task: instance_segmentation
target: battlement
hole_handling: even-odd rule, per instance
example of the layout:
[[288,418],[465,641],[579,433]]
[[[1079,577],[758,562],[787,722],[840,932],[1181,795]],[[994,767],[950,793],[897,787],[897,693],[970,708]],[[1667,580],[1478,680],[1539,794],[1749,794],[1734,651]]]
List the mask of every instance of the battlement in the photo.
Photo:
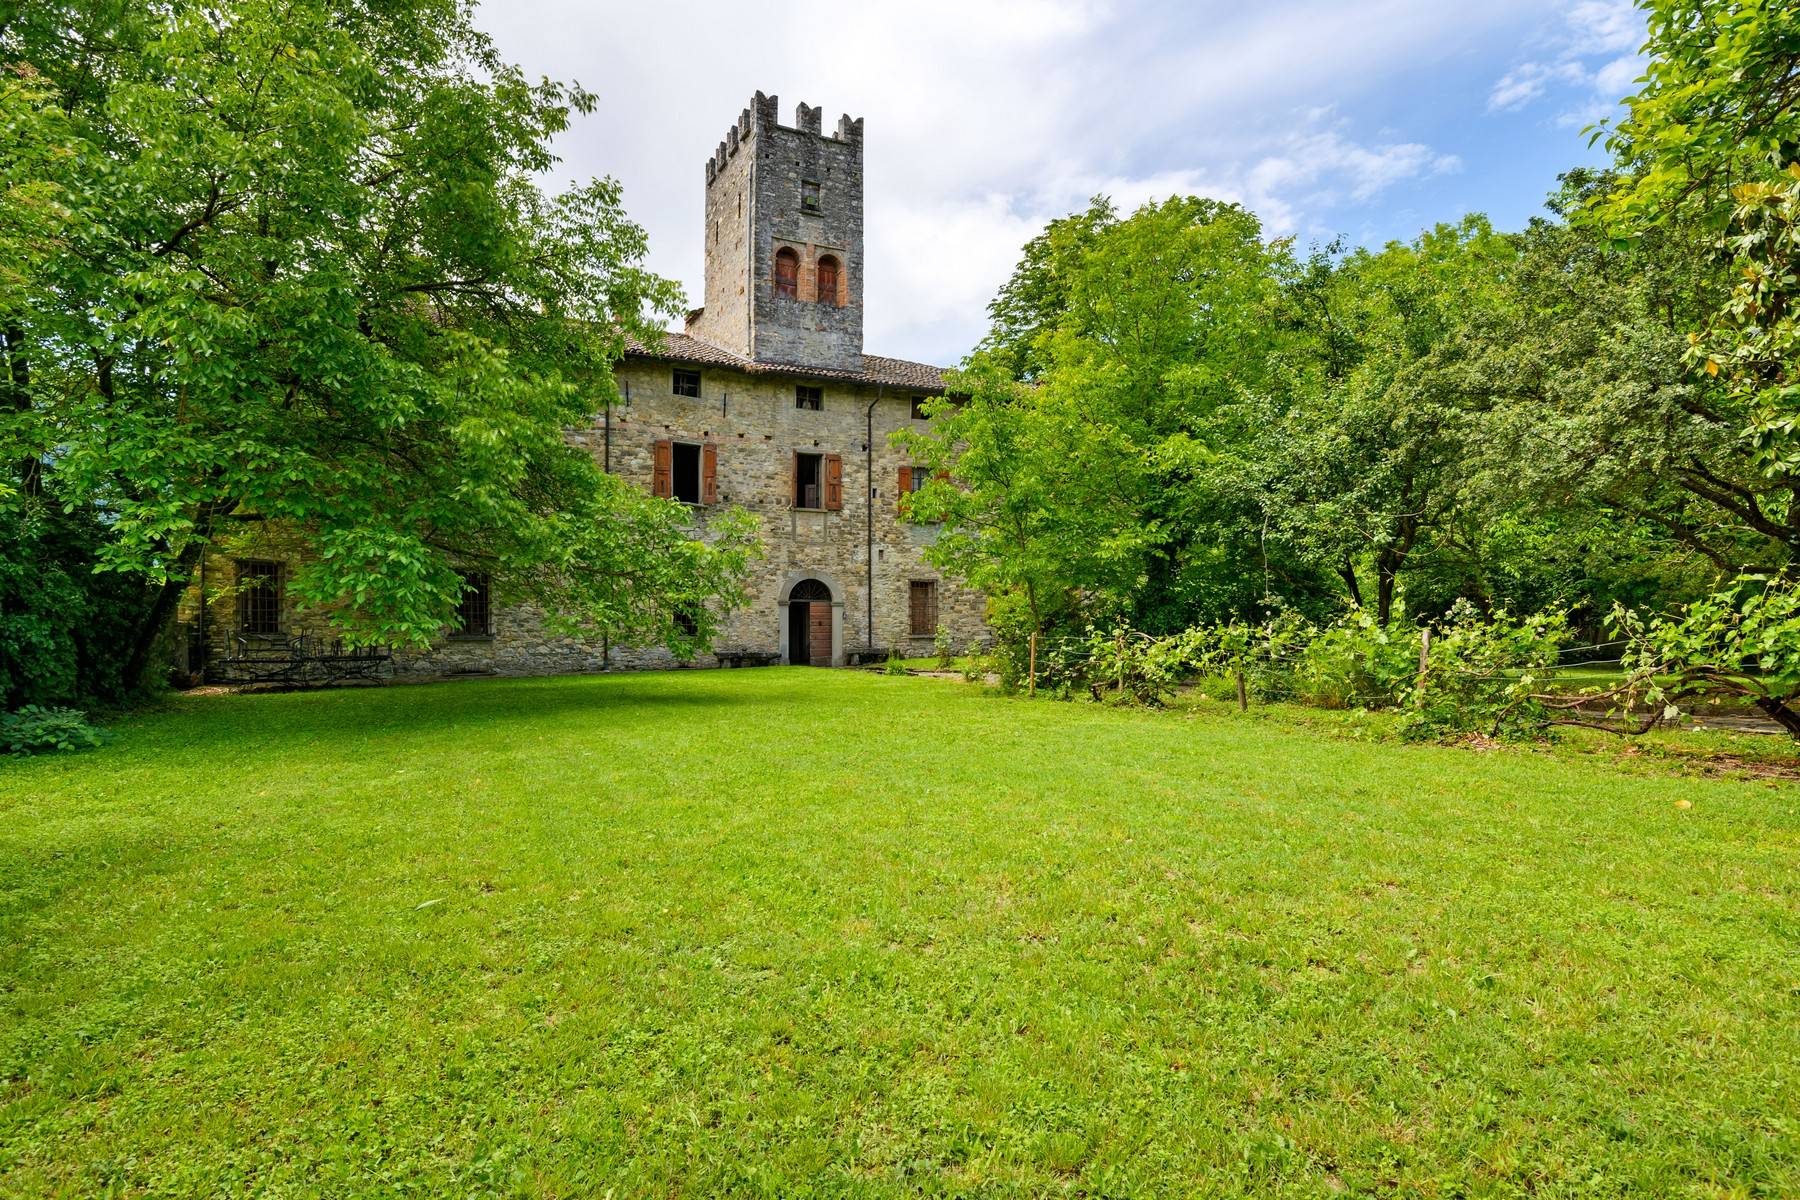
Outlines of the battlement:
[[864,128],[864,118],[852,118],[847,114],[841,115],[832,134],[826,136],[822,129],[823,108],[797,103],[794,126],[781,126],[778,115],[779,97],[758,91],[707,161],[705,170],[708,185],[715,181],[742,145],[762,130],[779,128],[815,135],[829,141],[845,143],[860,151]]

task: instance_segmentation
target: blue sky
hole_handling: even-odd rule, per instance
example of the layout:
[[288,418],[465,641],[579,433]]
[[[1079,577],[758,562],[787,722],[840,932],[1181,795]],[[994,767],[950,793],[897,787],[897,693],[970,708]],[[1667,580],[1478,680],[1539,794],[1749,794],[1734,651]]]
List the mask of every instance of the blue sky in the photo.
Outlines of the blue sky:
[[578,80],[600,96],[600,107],[558,141],[568,178],[611,174],[623,183],[628,210],[651,234],[651,266],[700,296],[703,162],[756,89],[780,96],[784,122],[798,100],[866,119],[866,350],[948,364],[961,358],[985,330],[985,306],[1037,229],[1103,191],[1125,206],[1189,191],[1242,202],[1257,212],[1270,236],[1377,244],[1477,210],[1512,228],[1538,213],[1560,170],[1602,160],[1581,130],[1612,111],[1641,69],[1642,18],[1627,0],[1311,0],[1122,2],[1118,0],[913,0],[909,3],[728,3],[703,0],[658,6],[569,0],[488,0],[479,17],[506,55],[531,74]]

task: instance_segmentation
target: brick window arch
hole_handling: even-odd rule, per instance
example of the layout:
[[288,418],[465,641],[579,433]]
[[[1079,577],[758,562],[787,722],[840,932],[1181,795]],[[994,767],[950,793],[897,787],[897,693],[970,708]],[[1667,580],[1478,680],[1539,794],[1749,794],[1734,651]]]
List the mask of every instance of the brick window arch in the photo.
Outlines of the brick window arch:
[[791,298],[797,297],[797,288],[799,260],[795,250],[783,246],[776,252],[774,266],[774,290],[776,295]]
[[816,270],[817,295],[819,302],[836,307],[839,303],[840,263],[832,254],[819,257]]

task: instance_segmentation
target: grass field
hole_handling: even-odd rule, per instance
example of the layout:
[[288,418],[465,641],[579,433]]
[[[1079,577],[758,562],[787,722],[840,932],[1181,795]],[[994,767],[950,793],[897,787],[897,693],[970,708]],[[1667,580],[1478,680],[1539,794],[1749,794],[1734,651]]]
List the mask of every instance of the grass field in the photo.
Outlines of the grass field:
[[179,701],[128,723],[102,752],[0,764],[0,1191],[13,1195],[837,1194],[1771,1196],[1800,1194],[1800,795],[1791,783],[1671,775],[1639,757],[1397,746],[1213,710],[1158,714],[996,698],[961,682],[773,668]]

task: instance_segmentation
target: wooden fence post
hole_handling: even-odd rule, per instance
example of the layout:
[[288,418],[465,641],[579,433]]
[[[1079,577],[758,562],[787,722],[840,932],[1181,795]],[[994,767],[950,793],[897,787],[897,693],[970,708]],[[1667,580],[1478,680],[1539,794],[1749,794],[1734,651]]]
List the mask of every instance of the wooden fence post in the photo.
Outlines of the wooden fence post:
[[1035,666],[1037,654],[1038,632],[1034,630],[1030,633],[1029,644],[1028,673],[1028,697],[1035,695]]
[[1421,643],[1415,693],[1415,707],[1422,707],[1428,668],[1431,632],[1429,626],[1423,626],[1421,632]]
[[1241,712],[1247,711],[1247,694],[1245,674],[1240,664],[1235,671],[1237,696]]

